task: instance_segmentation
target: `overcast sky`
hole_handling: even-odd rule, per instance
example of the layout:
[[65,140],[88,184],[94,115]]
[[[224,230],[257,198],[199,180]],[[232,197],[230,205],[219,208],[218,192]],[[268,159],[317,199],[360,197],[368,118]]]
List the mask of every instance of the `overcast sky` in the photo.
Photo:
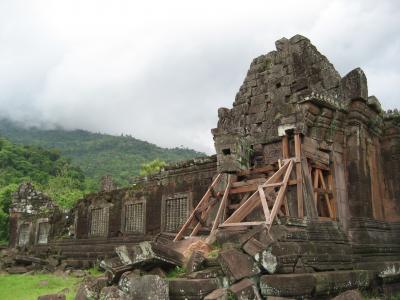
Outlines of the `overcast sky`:
[[210,129],[217,125],[217,107],[230,107],[253,58],[275,49],[274,41],[284,36],[289,38],[297,33],[307,36],[336,67],[342,76],[356,67],[361,67],[367,75],[370,94],[376,94],[385,109],[400,107],[400,1],[364,0],[354,1],[283,1],[239,1],[197,0],[169,1],[68,0],[62,1],[52,0],[36,1],[0,0],[0,114],[30,124],[58,124],[68,129],[78,128],[114,134],[129,134],[165,147],[185,146],[209,153],[214,151]]

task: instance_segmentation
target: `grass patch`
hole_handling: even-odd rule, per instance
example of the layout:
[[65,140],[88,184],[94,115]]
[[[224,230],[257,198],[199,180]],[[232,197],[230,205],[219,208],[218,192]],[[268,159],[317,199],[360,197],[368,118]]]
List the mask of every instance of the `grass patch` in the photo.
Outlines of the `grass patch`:
[[96,277],[100,275],[102,275],[105,273],[101,271],[100,271],[97,265],[89,269],[87,269],[87,270],[91,276]]
[[49,274],[39,274],[35,275],[0,275],[0,299],[15,300],[37,300],[38,296],[48,294],[58,293],[64,289],[68,288],[70,292],[65,293],[68,300],[73,300],[75,296],[78,285],[77,285],[81,280],[80,278],[70,277],[61,277]]

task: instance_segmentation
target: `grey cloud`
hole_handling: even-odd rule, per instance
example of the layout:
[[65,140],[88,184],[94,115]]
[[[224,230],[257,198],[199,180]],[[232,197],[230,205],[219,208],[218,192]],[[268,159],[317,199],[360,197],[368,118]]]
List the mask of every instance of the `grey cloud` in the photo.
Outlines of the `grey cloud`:
[[396,87],[400,79],[399,62],[400,34],[400,7],[397,1],[304,1],[281,1],[274,3],[263,1],[238,2],[226,1],[205,1],[195,4],[186,1],[150,2],[141,5],[128,1],[113,2],[105,1],[68,1],[57,4],[53,1],[33,1],[28,4],[12,0],[0,2],[0,114],[31,124],[60,125],[68,129],[78,128],[115,134],[126,133],[168,147],[183,145],[210,153],[214,152],[210,129],[216,126],[218,106],[230,107],[252,59],[274,49],[274,41],[283,36],[289,37],[297,33],[305,34],[327,56],[343,75],[359,65],[368,75],[371,94],[375,94],[387,109],[397,106],[400,93]]

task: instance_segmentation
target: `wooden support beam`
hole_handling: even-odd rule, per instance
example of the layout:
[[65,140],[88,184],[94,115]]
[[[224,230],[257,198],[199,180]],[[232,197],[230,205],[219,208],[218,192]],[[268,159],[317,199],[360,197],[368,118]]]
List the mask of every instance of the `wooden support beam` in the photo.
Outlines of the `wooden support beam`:
[[314,198],[315,206],[318,212],[318,192],[314,191],[317,189],[318,189],[319,182],[319,178],[318,169],[314,169],[314,178],[313,182]]
[[233,223],[242,221],[244,218],[260,204],[258,191],[256,191],[227,219],[224,223]]
[[266,178],[259,178],[255,179],[252,179],[243,181],[233,182],[231,185],[232,188],[235,188],[245,186],[254,185],[254,184],[258,185],[263,184],[266,180]]
[[282,138],[282,154],[284,159],[288,159],[289,157],[289,145],[288,136],[286,135],[285,134]]
[[219,227],[226,227],[243,226],[255,226],[263,224],[269,224],[268,222],[264,221],[255,221],[251,222],[244,222],[226,223],[220,224]]
[[185,223],[175,237],[173,241],[177,241],[181,239],[185,231],[191,224],[194,218],[196,210],[201,207],[206,200],[207,202],[211,194],[211,192],[214,187],[220,180],[223,174],[219,173],[210,186],[203,197],[199,202]]
[[301,141],[300,134],[296,133],[294,137],[295,143],[295,148],[296,168],[296,178],[298,182],[301,182],[301,184],[297,184],[297,197],[298,215],[299,219],[304,217],[304,206],[302,178],[301,154]]
[[232,187],[230,190],[230,194],[238,194],[242,193],[253,192],[257,190],[259,185],[257,184],[252,184],[250,185],[237,187],[235,188]]
[[266,222],[270,222],[270,213],[267,202],[263,188],[260,185],[258,188],[259,195],[260,193],[260,198],[263,209],[264,214],[266,221]]
[[271,165],[267,165],[267,166],[259,168],[247,169],[249,170],[243,170],[237,173],[237,176],[243,176],[255,174],[259,174],[271,172],[275,170],[276,170],[276,166]]
[[283,180],[284,184],[281,186],[277,196],[273,207],[271,211],[270,224],[272,224],[282,203],[283,198],[286,190],[287,185],[293,166],[293,160],[290,160],[288,165],[287,166],[287,170],[286,172]]
[[224,194],[217,212],[214,223],[212,228],[211,233],[216,230],[221,222],[221,218],[223,217],[224,210],[225,211],[228,199],[229,191],[232,183],[231,182],[231,175],[228,175],[227,184]]
[[[252,194],[252,196],[245,201],[225,222],[226,223],[233,223],[242,221],[245,217],[259,205],[260,205],[259,199],[259,195],[258,190]],[[280,177],[281,177],[288,168],[288,166],[292,166],[292,160],[287,160],[281,169],[280,169],[275,173],[268,179],[266,181],[262,186],[272,183],[276,183]],[[286,183],[287,185],[287,180]],[[282,185],[281,188],[282,190]]]
[[[324,193],[324,196],[328,210],[330,219],[331,218],[333,218],[333,212],[330,201],[329,197],[327,193]],[[317,170],[319,171],[319,176],[322,186],[323,189],[326,190],[326,186],[324,178],[321,170]]]

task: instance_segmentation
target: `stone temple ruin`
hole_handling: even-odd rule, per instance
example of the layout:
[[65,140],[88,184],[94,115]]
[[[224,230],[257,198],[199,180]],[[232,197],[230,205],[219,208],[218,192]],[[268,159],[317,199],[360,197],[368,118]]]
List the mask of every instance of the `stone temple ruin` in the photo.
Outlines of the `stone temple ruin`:
[[[87,283],[79,292],[110,299],[262,299],[276,297],[328,299],[349,289],[375,290],[388,295],[400,289],[400,118],[398,111],[383,112],[377,97],[368,95],[367,78],[359,67],[342,78],[332,64],[303,36],[297,35],[289,39],[283,38],[276,42],[276,50],[254,59],[231,108],[220,108],[218,126],[212,130],[217,154],[172,165],[152,176],[137,179],[133,186],[120,189],[105,188],[103,192],[87,195],[69,212],[61,212],[51,201],[24,187],[16,194],[10,215],[11,233],[10,247],[27,250],[27,255],[43,258],[53,255],[63,267],[84,268],[100,261],[107,274],[106,280]],[[164,278],[165,272],[176,266],[184,266],[184,274],[171,278]]]

